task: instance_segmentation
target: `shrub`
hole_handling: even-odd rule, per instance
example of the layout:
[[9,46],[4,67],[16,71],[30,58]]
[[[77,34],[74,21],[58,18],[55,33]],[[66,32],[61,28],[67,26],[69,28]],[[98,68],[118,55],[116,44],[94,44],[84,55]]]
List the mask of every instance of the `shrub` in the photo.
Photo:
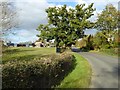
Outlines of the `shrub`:
[[59,84],[62,79],[75,67],[75,59],[73,55],[68,53],[63,53],[61,54],[53,55],[45,57],[38,58],[34,58],[34,60],[26,61],[12,61],[8,62],[2,66],[3,68],[2,76],[3,88],[49,88],[54,87]]

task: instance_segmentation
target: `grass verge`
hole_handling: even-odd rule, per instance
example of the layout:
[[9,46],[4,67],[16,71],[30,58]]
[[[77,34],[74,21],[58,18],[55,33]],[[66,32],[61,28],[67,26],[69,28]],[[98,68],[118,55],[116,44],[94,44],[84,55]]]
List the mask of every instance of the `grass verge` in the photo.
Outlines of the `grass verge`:
[[119,56],[119,50],[117,49],[111,48],[113,49],[104,49],[100,50],[100,53],[103,54],[114,56]]
[[107,56],[120,57],[120,53],[118,49],[117,49],[111,48],[113,49],[102,49],[98,51],[92,50],[88,52],[95,52],[99,54],[107,55]]
[[86,59],[81,56],[77,53],[73,53],[76,59],[76,62],[77,64],[74,70],[67,76],[66,76],[59,86],[56,88],[89,88],[89,87],[91,80],[92,71],[91,67]]

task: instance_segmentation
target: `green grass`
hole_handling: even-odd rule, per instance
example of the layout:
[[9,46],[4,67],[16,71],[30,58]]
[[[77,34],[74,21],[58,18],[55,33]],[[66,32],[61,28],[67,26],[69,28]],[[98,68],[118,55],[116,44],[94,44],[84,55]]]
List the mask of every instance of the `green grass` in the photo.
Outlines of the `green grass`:
[[76,62],[77,64],[74,70],[66,77],[64,79],[61,83],[62,84],[57,87],[59,88],[89,88],[90,83],[91,79],[92,71],[91,67],[85,58],[84,58],[78,54],[77,53],[73,53],[76,58]]
[[41,57],[52,54],[55,54],[55,48],[31,48],[33,47],[29,48],[23,47],[25,48],[21,47],[17,48],[19,47],[15,48],[7,48],[7,49],[3,51],[2,60],[2,62],[3,64],[11,60],[22,60],[20,61],[25,60],[31,60],[36,57]]
[[[120,57],[119,49],[118,52],[117,51],[115,52],[115,49],[114,48],[111,48],[111,49],[102,49],[103,50],[95,51],[95,50],[92,50],[88,52],[95,52],[99,54],[108,55],[108,56],[118,57],[119,56]],[[116,53],[117,52],[117,53]]]
[[[90,84],[92,72],[91,67],[85,58],[84,58],[77,53],[73,53],[76,59],[76,66],[73,71],[66,76],[58,87],[59,88],[88,88]],[[11,60],[16,60],[14,59],[21,60],[33,60],[33,58],[38,57],[42,57],[48,55],[55,54],[55,48],[9,48],[5,50],[4,49],[3,56],[3,63],[5,63]]]
[[112,49],[106,49],[100,50],[100,53],[103,54],[114,56],[118,56],[119,53],[116,51],[116,53],[114,48],[110,48]]

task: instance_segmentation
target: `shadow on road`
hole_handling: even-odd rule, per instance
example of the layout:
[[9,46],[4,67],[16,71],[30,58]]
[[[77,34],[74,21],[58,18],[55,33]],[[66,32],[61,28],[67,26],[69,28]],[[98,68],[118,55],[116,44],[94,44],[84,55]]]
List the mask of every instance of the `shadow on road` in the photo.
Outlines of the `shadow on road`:
[[71,50],[71,51],[76,52],[89,52],[89,50],[87,49],[81,48],[81,49],[76,47],[72,47]]
[[82,51],[78,48],[71,48],[71,51],[76,52],[80,52]]

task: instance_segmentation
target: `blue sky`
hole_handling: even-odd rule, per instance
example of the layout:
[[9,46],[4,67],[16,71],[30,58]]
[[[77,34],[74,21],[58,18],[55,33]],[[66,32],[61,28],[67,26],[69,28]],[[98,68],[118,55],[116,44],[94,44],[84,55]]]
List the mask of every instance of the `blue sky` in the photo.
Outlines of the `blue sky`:
[[66,4],[68,6],[72,6],[73,7],[77,5],[77,2],[49,2],[49,3],[57,5],[62,5]]
[[[112,4],[117,8],[118,8],[118,5],[117,4],[119,0],[11,0],[15,5],[18,10],[18,17],[19,23],[18,28],[14,29],[5,36],[7,41],[8,40],[9,40],[15,43],[23,42],[28,41],[33,41],[33,42],[39,38],[35,36],[40,33],[35,29],[40,25],[38,24],[47,24],[47,15],[45,11],[45,9],[48,9],[46,8],[56,6],[60,7],[65,4],[67,4],[68,7],[73,8],[76,6],[74,5],[81,4],[85,3],[86,4],[86,8],[90,3],[94,3],[94,8],[96,8],[96,11],[94,13],[95,15],[90,19],[93,21],[95,21],[97,17],[97,13],[99,13],[104,9],[106,5],[111,3]],[[95,34],[96,30],[88,30],[84,33],[89,34]],[[10,33],[13,31],[15,34]]]

